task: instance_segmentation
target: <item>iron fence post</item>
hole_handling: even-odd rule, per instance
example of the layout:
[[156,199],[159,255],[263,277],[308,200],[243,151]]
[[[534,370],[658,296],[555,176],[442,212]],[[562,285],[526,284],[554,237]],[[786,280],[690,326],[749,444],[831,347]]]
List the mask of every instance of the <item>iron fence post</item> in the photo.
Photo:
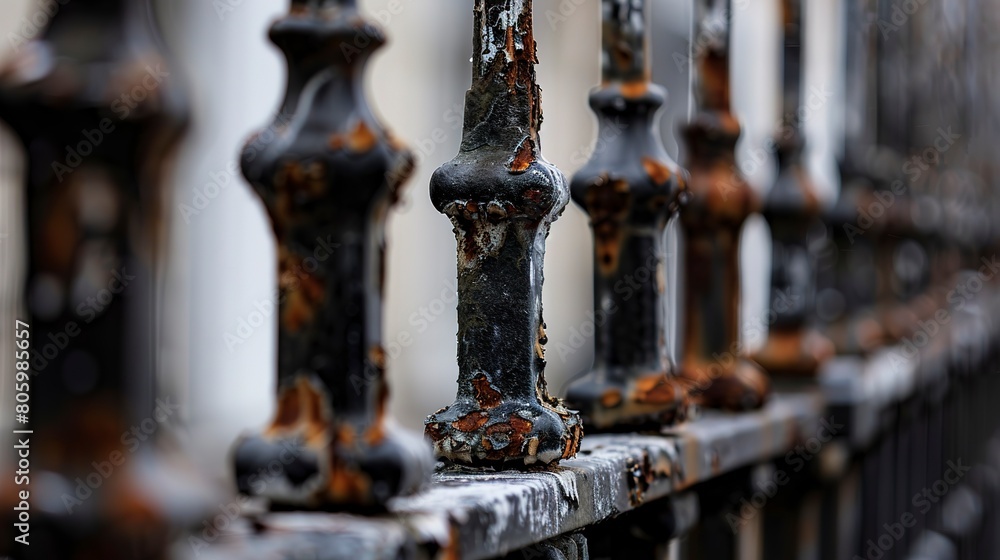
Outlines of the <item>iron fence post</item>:
[[802,104],[802,63],[805,46],[802,11],[804,7],[796,0],[783,0],[781,4],[783,51],[782,74],[783,78],[781,127],[774,139],[778,163],[777,179],[765,198],[762,213],[770,228],[772,246],[767,339],[751,358],[773,377],[778,376],[814,377],[822,364],[833,355],[835,349],[831,341],[815,329],[813,325],[816,283],[816,268],[807,240],[811,227],[818,223],[820,204],[816,188],[803,161]]
[[[381,28],[360,17],[355,0],[292,0],[290,13],[272,24],[269,37],[285,54],[289,69],[288,88],[279,113],[268,129],[249,140],[242,153],[242,171],[264,204],[272,222],[278,250],[278,283],[277,412],[264,433],[245,436],[237,443],[233,456],[238,487],[242,493],[267,497],[275,508],[376,510],[384,507],[389,498],[414,492],[428,480],[433,462],[420,436],[401,430],[387,418],[386,352],[380,344],[386,219],[414,165],[412,154],[377,121],[362,92],[361,80],[370,55],[386,41]],[[267,468],[274,463],[282,467],[277,475]]]
[[685,419],[689,401],[686,386],[678,381],[666,341],[667,244],[666,224],[675,214],[687,174],[669,158],[654,127],[667,92],[651,82],[646,17],[650,6],[643,0],[603,0],[602,84],[590,94],[590,105],[598,117],[601,138],[606,140],[571,181],[572,198],[589,214],[594,242],[594,312],[598,318],[595,336],[595,361],[592,371],[567,389],[567,403],[580,411],[588,430],[613,430],[661,426]]
[[[21,425],[22,458],[30,457],[30,533],[27,547],[6,538],[0,549],[19,558],[76,558],[99,551],[106,557],[119,559],[164,558],[170,536],[179,521],[155,488],[148,488],[136,457],[153,455],[151,437],[160,423],[178,420],[176,396],[167,397],[167,407],[154,400],[157,361],[155,305],[165,230],[164,181],[170,158],[187,124],[187,104],[162,50],[149,0],[80,0],[59,5],[38,37],[20,46],[0,71],[0,115],[23,145],[27,156],[24,185],[27,243],[26,296],[22,351],[8,358],[30,365],[30,370],[19,369],[18,382],[31,383]],[[143,442],[128,431],[138,423]],[[4,525],[13,509],[4,502]]]
[[535,80],[536,46],[533,36],[532,0],[476,0],[474,5],[473,74],[471,89],[467,92],[463,139],[458,155],[433,173],[429,192],[435,208],[451,219],[458,243],[458,393],[454,403],[428,416],[424,433],[433,441],[436,456],[457,463],[498,467],[553,463],[576,454],[583,433],[579,416],[548,393],[544,376],[546,339],[541,300],[545,240],[550,226],[568,203],[569,193],[563,173],[542,158],[539,131],[541,123],[541,92]]
[[736,410],[754,409],[763,405],[770,390],[770,381],[758,365],[747,359],[745,349],[740,342],[739,308],[740,304],[739,237],[744,220],[760,205],[736,164],[735,147],[740,135],[740,125],[730,108],[729,48],[730,4],[729,0],[702,0],[698,5],[703,14],[695,20],[699,27],[695,41],[696,81],[698,96],[698,110],[695,117],[682,131],[689,155],[688,168],[690,174],[685,207],[680,220],[684,236],[683,290],[685,307],[683,354],[680,375],[693,385],[697,401],[704,406]]

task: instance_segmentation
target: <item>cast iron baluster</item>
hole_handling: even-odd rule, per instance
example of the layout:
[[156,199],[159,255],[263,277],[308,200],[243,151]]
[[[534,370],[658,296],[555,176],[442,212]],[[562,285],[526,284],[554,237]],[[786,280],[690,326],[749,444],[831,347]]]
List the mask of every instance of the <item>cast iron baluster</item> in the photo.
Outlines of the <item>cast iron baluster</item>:
[[[0,115],[25,146],[28,254],[26,291],[32,353],[30,417],[31,439],[30,548],[17,545],[19,558],[77,558],[96,553],[109,558],[164,558],[169,536],[167,510],[143,484],[130,461],[86,498],[73,480],[91,480],[97,465],[124,452],[122,437],[131,424],[154,417],[155,328],[155,276],[163,234],[163,179],[171,153],[186,124],[186,105],[163,58],[151,20],[152,7],[146,0],[75,0],[60,6],[40,38],[27,44],[0,70]],[[58,506],[37,509],[44,502]]]
[[803,139],[799,124],[801,100],[802,21],[800,0],[782,0],[784,54],[783,61],[783,123],[776,141],[779,170],[777,180],[766,197],[762,213],[770,226],[772,245],[769,318],[773,317],[765,343],[752,358],[771,375],[814,376],[821,363],[833,354],[834,348],[831,342],[813,329],[809,323],[813,318],[815,267],[807,245],[807,236],[811,225],[818,223],[819,205],[815,187],[802,161]]
[[[665,330],[666,253],[665,230],[668,220],[675,214],[678,195],[684,187],[684,172],[670,159],[653,127],[666,97],[665,89],[650,83],[645,12],[648,6],[646,0],[603,0],[603,85],[592,92],[589,103],[598,116],[601,136],[611,138],[574,177],[571,186],[572,198],[589,213],[594,236],[594,309],[602,318],[595,337],[595,364],[592,373],[569,388],[566,402],[580,411],[587,429],[608,429],[634,427],[645,424],[657,426],[685,418],[688,390],[675,379],[674,366],[668,354]],[[624,285],[632,286],[628,292],[619,288]]]
[[873,124],[875,117],[875,34],[877,30],[873,3],[869,0],[846,3],[847,17],[847,36],[845,67],[846,90],[844,144],[840,165],[842,189],[837,202],[823,215],[828,227],[834,270],[832,287],[819,293],[817,303],[821,318],[827,322],[826,333],[834,343],[838,355],[856,355],[871,352],[885,341],[885,332],[875,312],[877,277],[875,265],[874,240],[882,226],[860,216],[859,208],[866,211],[878,202],[873,195],[873,171],[869,164],[869,155],[875,144]]
[[456,462],[481,465],[550,463],[576,455],[583,429],[577,414],[547,393],[543,372],[545,335],[541,303],[544,244],[551,224],[569,201],[569,190],[561,172],[542,158],[538,132],[542,120],[540,90],[535,81],[536,48],[532,32],[532,0],[476,0],[474,5],[473,84],[466,97],[463,141],[458,155],[436,171],[431,180],[430,196],[435,207],[453,221],[458,244],[458,346],[459,384],[456,402],[427,417],[426,434],[433,440],[437,456]]
[[387,387],[384,375],[386,356],[381,345],[381,328],[385,219],[413,165],[412,155],[379,125],[364,96],[361,82],[368,57],[386,42],[381,29],[360,17],[354,0],[292,1],[290,14],[274,23],[269,37],[286,55],[289,69],[288,90],[277,120],[278,139],[255,154],[249,144],[243,153],[243,172],[268,208],[278,245],[280,301],[278,339],[278,408],[273,423],[263,434],[247,437],[238,444],[234,458],[240,492],[255,494],[254,476],[277,458],[286,466],[276,483],[265,485],[263,493],[278,507],[368,509],[381,508],[390,497],[416,491],[429,477],[431,458],[417,435],[398,430],[386,416]]
[[736,167],[735,148],[740,134],[740,124],[730,110],[728,35],[730,9],[729,0],[700,0],[699,7],[707,13],[701,21],[700,37],[694,44],[706,46],[697,55],[697,83],[699,110],[692,122],[682,130],[689,153],[688,203],[681,215],[685,246],[684,279],[685,329],[681,375],[694,383],[702,405],[737,410],[761,407],[769,391],[769,380],[757,365],[747,359],[739,340],[740,275],[739,266],[739,236],[742,225],[757,203],[753,192]]

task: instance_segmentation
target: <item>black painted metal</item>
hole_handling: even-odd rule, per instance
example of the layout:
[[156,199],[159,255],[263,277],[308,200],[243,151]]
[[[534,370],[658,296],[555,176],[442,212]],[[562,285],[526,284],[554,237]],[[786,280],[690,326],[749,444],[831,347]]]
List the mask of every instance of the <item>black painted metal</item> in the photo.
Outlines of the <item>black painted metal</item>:
[[[386,41],[380,28],[360,17],[354,0],[292,1],[290,14],[273,23],[269,37],[285,53],[289,68],[288,89],[279,114],[272,125],[278,139],[262,147],[252,138],[242,153],[243,172],[269,211],[277,243],[280,294],[278,316],[278,409],[274,420],[263,434],[244,437],[237,444],[234,457],[238,487],[243,493],[268,497],[276,508],[365,509],[383,508],[388,498],[417,491],[429,477],[432,461],[423,441],[386,421],[386,353],[381,345],[381,316],[385,238],[385,219],[413,165],[412,155],[377,122],[362,93],[361,82],[369,56]],[[278,475],[267,468],[273,462],[282,466]]]
[[594,237],[594,313],[601,318],[595,332],[595,362],[592,372],[567,390],[567,404],[580,411],[588,430],[625,430],[669,424],[686,417],[688,405],[687,388],[677,380],[666,339],[667,260],[665,232],[668,220],[675,215],[687,174],[669,158],[654,128],[661,108],[666,100],[666,90],[650,82],[647,21],[649,4],[643,0],[604,0],[602,4],[603,30],[603,84],[590,95],[590,104],[598,117],[601,138],[607,139],[574,177],[570,186],[573,198],[589,215]]
[[541,303],[544,245],[550,226],[567,204],[570,191],[561,172],[542,158],[539,131],[542,119],[540,89],[534,80],[536,59],[531,0],[476,0],[473,48],[473,84],[467,94],[463,141],[458,155],[436,171],[431,180],[431,199],[436,208],[452,220],[458,243],[458,292],[459,388],[455,403],[428,416],[425,431],[439,457],[458,463],[502,467],[554,462],[576,455],[583,429],[577,414],[548,394],[544,376],[546,335]]

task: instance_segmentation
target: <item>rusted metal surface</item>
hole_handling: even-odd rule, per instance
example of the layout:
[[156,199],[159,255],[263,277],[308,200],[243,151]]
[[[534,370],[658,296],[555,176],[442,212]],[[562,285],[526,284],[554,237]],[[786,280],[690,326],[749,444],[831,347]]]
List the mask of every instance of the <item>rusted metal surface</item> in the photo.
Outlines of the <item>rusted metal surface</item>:
[[[30,492],[30,531],[22,530],[26,544],[13,543],[17,498],[9,479],[0,486],[1,519],[6,528],[0,554],[22,559],[89,558],[98,550],[103,557],[118,559],[161,559],[173,525],[180,522],[156,488],[148,488],[134,459],[97,485],[74,491],[79,480],[98,475],[95,462],[121,456],[128,426],[154,414],[155,320],[156,285],[154,278],[164,239],[164,176],[187,119],[186,101],[161,50],[150,3],[144,0],[80,0],[60,6],[36,38],[20,46],[0,67],[0,116],[24,147],[26,156],[23,198],[26,202],[27,269],[23,307],[29,315],[15,317],[28,325],[31,352],[18,352],[17,358],[31,364],[29,421],[14,428],[35,432],[16,435],[28,444],[19,456],[30,460],[21,492]],[[15,355],[5,355],[13,372]],[[150,453],[150,444],[141,445],[141,453]]]
[[[295,552],[317,559],[446,558],[489,559],[589,526],[622,513],[650,506],[676,517],[678,532],[691,527],[698,510],[696,496],[684,490],[736,469],[782,456],[801,440],[803,434],[815,433],[823,412],[823,401],[814,395],[789,395],[777,398],[761,410],[739,415],[710,412],[703,418],[676,428],[667,435],[589,434],[576,458],[563,461],[556,467],[526,472],[508,471],[488,473],[453,465],[436,473],[427,492],[391,501],[388,513],[375,517],[320,513],[309,514],[267,513],[256,519],[257,533],[252,533],[248,525],[229,530],[201,558],[230,558],[236,554],[245,559],[296,559]],[[674,500],[670,505],[658,505],[657,500]]]
[[728,52],[729,2],[725,0],[707,0],[698,4],[704,13],[699,18],[701,33],[696,44],[707,45],[698,56],[696,74],[699,109],[694,118],[682,131],[689,154],[688,168],[690,175],[686,196],[687,204],[680,217],[684,234],[683,293],[685,308],[683,356],[679,375],[693,385],[696,400],[704,406],[735,410],[746,410],[761,407],[770,391],[770,382],[759,366],[748,360],[739,339],[740,274],[739,269],[739,233],[745,220],[759,205],[753,192],[738,170],[735,159],[735,146],[740,134],[740,125],[730,109]]
[[541,295],[544,247],[551,223],[562,213],[570,194],[562,173],[542,158],[540,150],[541,98],[534,71],[536,59],[531,0],[476,0],[474,5],[473,84],[467,94],[463,139],[458,156],[434,172],[429,191],[434,206],[452,220],[458,244],[458,393],[455,402],[427,417],[425,433],[433,441],[436,456],[460,464],[497,467],[551,464],[575,456],[583,433],[579,416],[548,393],[544,376],[545,323],[542,317]]
[[773,376],[791,376],[812,377],[823,362],[831,357],[835,350],[833,343],[814,328],[814,314],[816,281],[816,268],[806,240],[811,226],[818,225],[819,201],[816,188],[803,161],[804,137],[800,129],[803,34],[802,29],[802,7],[799,0],[783,0],[782,9],[784,54],[783,61],[783,115],[781,128],[776,137],[778,172],[776,181],[766,196],[761,212],[770,227],[771,239],[770,312],[775,320],[770,322],[768,335],[762,347],[755,352],[752,359]]
[[649,82],[646,21],[647,1],[605,0],[602,5],[603,21],[603,84],[592,92],[589,103],[599,118],[600,136],[609,140],[572,179],[571,190],[574,201],[589,213],[594,239],[594,311],[604,317],[595,334],[595,361],[592,372],[569,387],[566,400],[571,407],[580,411],[588,430],[620,430],[661,426],[685,419],[689,410],[688,388],[676,378],[675,367],[669,356],[666,335],[666,223],[676,212],[680,195],[685,187],[686,173],[667,155],[654,126],[667,94],[664,89]]
[[[386,42],[380,28],[361,18],[353,0],[292,1],[290,14],[271,25],[270,37],[289,59],[289,85],[280,114],[272,126],[280,139],[259,150],[249,144],[242,161],[244,175],[261,198],[271,218],[278,247],[279,300],[278,327],[278,405],[274,420],[262,434],[247,435],[238,442],[233,457],[240,492],[268,497],[276,508],[339,509],[381,509],[391,497],[416,491],[428,480],[433,461],[419,436],[398,429],[386,416],[386,355],[381,346],[381,317],[386,217],[413,165],[413,157],[376,121],[358,87],[369,55]],[[274,463],[284,465],[277,475],[266,467]],[[307,258],[319,266],[302,266]]]

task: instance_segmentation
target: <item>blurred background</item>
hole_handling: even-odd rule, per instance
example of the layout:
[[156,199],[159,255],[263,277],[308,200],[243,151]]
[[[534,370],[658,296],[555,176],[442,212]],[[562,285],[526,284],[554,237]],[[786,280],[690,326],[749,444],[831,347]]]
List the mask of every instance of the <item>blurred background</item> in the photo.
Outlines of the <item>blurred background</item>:
[[[182,405],[171,435],[212,479],[227,478],[229,447],[242,431],[261,428],[274,412],[275,317],[261,321],[261,311],[273,307],[276,280],[274,243],[262,204],[233,166],[246,137],[271,121],[284,90],[285,63],[265,36],[270,22],[287,10],[286,0],[171,0],[157,3],[163,32],[174,59],[170,79],[183,80],[192,102],[192,123],[180,150],[171,181],[169,257],[160,281],[160,336],[159,391]],[[369,99],[382,121],[416,153],[418,166],[389,222],[384,342],[390,358],[391,410],[400,423],[420,431],[425,415],[453,401],[456,385],[455,241],[449,220],[435,211],[428,198],[428,179],[435,168],[455,155],[461,139],[462,102],[471,78],[471,3],[460,0],[359,0],[369,16],[383,26],[391,42],[372,59],[366,80]],[[535,32],[539,55],[538,78],[543,91],[543,153],[570,177],[582,165],[599,139],[586,96],[599,80],[599,0],[535,0]],[[586,371],[592,363],[592,245],[586,215],[572,203],[552,228],[546,255],[544,301],[548,337],[546,373],[552,393],[562,394],[567,380]],[[745,128],[739,151],[741,168],[760,192],[774,179],[774,160],[763,146],[779,122],[780,47],[777,0],[734,0],[733,5],[733,102]],[[837,89],[842,53],[842,0],[817,0],[806,7],[805,94],[809,110],[804,120],[809,167],[827,201],[834,199],[839,185],[831,145],[843,120],[843,92]],[[668,88],[670,95],[660,126],[667,152],[683,164],[685,156],[675,133],[691,109],[688,56],[691,30],[690,0],[655,0],[652,7],[654,80]],[[21,188],[24,155],[7,130],[0,128],[0,354],[11,356],[13,319],[22,296],[24,230]],[[746,225],[743,250],[744,317],[760,315],[765,308],[770,249],[764,221],[757,216]],[[34,0],[4,0],[0,5],[0,58],[9,54],[18,40],[38,32],[46,18]],[[12,406],[12,360],[0,359],[0,409]]]

